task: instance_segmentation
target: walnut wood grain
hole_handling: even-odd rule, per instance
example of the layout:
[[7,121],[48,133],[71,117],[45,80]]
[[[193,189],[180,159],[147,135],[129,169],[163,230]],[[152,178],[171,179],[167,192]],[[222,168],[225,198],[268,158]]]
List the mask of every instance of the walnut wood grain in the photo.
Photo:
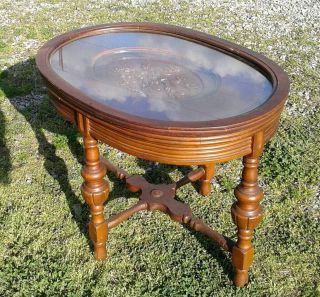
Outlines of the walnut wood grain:
[[176,183],[176,189],[177,189],[189,183],[194,182],[200,179],[205,175],[205,171],[204,168],[200,168],[202,167],[198,168],[197,169],[190,172],[185,176],[178,181]]
[[[248,271],[252,263],[253,255],[252,237],[254,227],[261,221],[262,213],[259,203],[263,194],[257,183],[259,157],[265,144],[277,130],[280,116],[289,91],[289,81],[286,73],[275,63],[263,56],[233,43],[196,31],[175,26],[146,23],[119,23],[94,26],[67,33],[48,41],[39,51],[36,58],[36,63],[47,86],[49,95],[58,111],[64,118],[76,124],[83,135],[85,152],[85,165],[82,171],[84,182],[81,189],[84,198],[90,206],[91,214],[89,233],[95,247],[95,255],[97,259],[105,259],[106,252],[107,229],[114,227],[138,211],[145,209],[150,210],[159,210],[169,214],[176,221],[187,224],[192,228],[205,234],[219,244],[224,249],[232,252],[232,261],[235,268],[234,282],[236,286],[244,286],[248,279]],[[209,47],[235,57],[255,68],[266,76],[272,84],[272,94],[266,102],[253,110],[237,116],[209,121],[187,122],[160,121],[134,116],[109,107],[74,88],[55,73],[50,64],[50,55],[65,43],[87,36],[109,32],[127,32],[130,31],[158,33],[191,41]],[[199,219],[193,218],[189,206],[179,204],[174,198],[175,189],[202,177],[200,193],[207,196],[211,190],[210,181],[214,173],[214,164],[243,157],[243,170],[241,184],[234,190],[237,201],[232,208],[232,218],[238,228],[238,239],[236,244],[214,231]],[[155,185],[149,184],[138,176],[128,174],[107,161],[100,158],[97,144],[98,140],[122,151],[144,159],[162,163],[178,165],[196,165],[201,166],[199,170],[194,171],[175,184],[167,185]],[[111,218],[106,222],[103,215],[103,204],[108,196],[108,184],[103,178],[108,168],[119,178],[126,180],[129,190],[133,192],[141,191],[141,203]]]
[[235,242],[229,238],[220,234],[216,231],[211,228],[200,219],[192,217],[189,221],[183,223],[187,224],[193,229],[205,235],[214,241],[215,243],[226,251],[231,252],[235,244]]
[[117,226],[122,222],[126,220],[136,213],[143,210],[148,210],[148,205],[146,202],[140,201],[138,203],[127,209],[115,215],[114,215],[107,220],[108,230]]
[[232,217],[234,222],[238,228],[238,240],[232,251],[232,260],[235,270],[234,283],[240,287],[244,286],[248,281],[248,271],[253,261],[253,255],[254,251],[252,243],[253,232],[255,227],[258,225],[262,218],[262,209],[259,203],[263,196],[262,190],[258,185],[258,170],[259,158],[262,153],[263,147],[263,133],[261,132],[253,136],[252,152],[243,158],[243,166],[242,179],[240,185],[235,190],[235,194],[237,201],[232,207]]
[[[126,220],[136,213],[143,210],[152,211],[160,211],[170,216],[172,220],[189,226],[190,228],[207,236],[215,242],[218,246],[231,253],[235,242],[227,237],[220,234],[211,228],[200,219],[193,217],[190,207],[186,204],[180,201],[175,200],[176,190],[186,184],[200,179],[205,173],[203,168],[199,168],[190,172],[183,178],[174,184],[150,184],[141,175],[129,175],[122,169],[122,173],[130,190],[131,186],[136,191],[141,191],[138,203],[108,219],[107,223],[109,229],[116,227],[122,222]],[[108,168],[115,173],[120,172],[121,169],[102,158],[102,163],[107,164]]]
[[107,223],[104,218],[104,202],[108,199],[109,188],[108,183],[103,179],[106,174],[106,170],[100,160],[99,149],[98,150],[97,140],[92,137],[89,132],[90,121],[81,114],[78,114],[78,126],[83,136],[85,159],[85,164],[81,172],[84,179],[84,182],[81,187],[81,191],[86,203],[90,206],[91,218],[89,225],[89,234],[94,246],[95,256],[97,260],[102,260],[106,258]]
[[[149,127],[123,127],[105,122],[98,119],[93,116],[87,115],[91,122],[91,135],[95,138],[116,148],[122,151],[144,159],[168,164],[183,165],[203,165],[226,161],[238,158],[251,153],[252,135],[262,130],[265,136],[264,139],[265,143],[273,134],[277,127],[281,110],[279,110],[276,114],[267,116],[266,122],[253,124],[254,127],[245,128],[241,131],[233,132],[231,128],[223,134],[214,130],[210,132],[201,131],[193,132],[189,131],[188,135],[180,135],[181,131],[170,130],[171,135],[162,135],[162,130],[148,132]],[[71,108],[69,104],[52,92],[49,93],[54,102],[60,114],[72,122],[76,122],[75,115],[77,110],[76,107]]]
[[125,171],[126,170],[121,169],[115,165],[110,162],[106,159],[102,157],[100,159],[102,163],[106,168],[109,171],[114,173],[116,177],[120,179],[120,180],[128,178],[131,175]]
[[211,181],[214,175],[215,171],[215,164],[205,164],[207,165],[203,165],[204,171],[205,169],[205,173],[203,176],[201,180],[200,193],[201,195],[206,196],[211,192]]

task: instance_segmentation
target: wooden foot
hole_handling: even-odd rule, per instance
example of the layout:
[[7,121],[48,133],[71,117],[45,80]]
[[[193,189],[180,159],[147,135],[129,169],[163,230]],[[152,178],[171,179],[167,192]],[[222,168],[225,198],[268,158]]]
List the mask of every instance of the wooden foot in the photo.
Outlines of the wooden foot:
[[238,287],[244,287],[248,282],[248,270],[243,270],[235,269],[235,273],[233,283]]
[[[93,243],[94,247],[95,256],[97,260],[101,260],[105,259],[107,255],[106,253],[107,227],[107,223],[104,218],[104,202],[108,199],[109,189],[108,182],[103,178],[106,174],[106,166],[101,162],[99,152],[97,141],[87,133],[88,129],[86,129],[81,131],[83,135],[85,158],[85,164],[81,172],[84,179],[84,182],[81,187],[81,191],[86,203],[90,206],[91,218],[89,225],[89,235]],[[88,120],[84,122],[88,125]]]
[[205,174],[202,178],[201,180],[200,193],[201,195],[206,196],[210,194],[211,190],[211,179],[213,178],[215,171],[215,164],[207,164],[202,166],[205,170]]
[[248,272],[253,260],[254,250],[251,240],[252,240],[254,228],[258,225],[262,218],[262,209],[259,204],[259,203],[263,196],[263,193],[261,189],[258,185],[258,170],[259,156],[261,155],[264,141],[262,133],[259,133],[253,137],[253,149],[251,154],[244,157],[243,162],[244,167],[243,169],[241,182],[235,190],[235,194],[237,201],[232,207],[232,217],[234,222],[238,228],[238,240],[232,251],[232,261],[235,268],[234,284],[239,287],[243,287],[248,281]]

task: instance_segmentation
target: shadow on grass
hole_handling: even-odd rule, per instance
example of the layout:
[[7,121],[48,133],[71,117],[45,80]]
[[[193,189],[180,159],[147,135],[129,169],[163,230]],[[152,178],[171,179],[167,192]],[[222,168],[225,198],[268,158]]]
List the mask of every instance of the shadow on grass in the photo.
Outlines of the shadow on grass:
[[6,133],[5,118],[3,113],[1,109],[0,112],[0,183],[3,184],[8,184],[10,181],[10,173],[12,166],[10,158],[10,152],[6,145],[5,135]]
[[[74,157],[83,165],[83,148],[77,140],[78,133],[75,127],[60,118],[47,98],[45,89],[38,71],[37,70],[34,59],[28,59],[9,68],[0,73],[0,87],[10,102],[18,112],[22,114],[31,127],[34,133],[38,143],[38,154],[44,157],[44,166],[46,170],[59,184],[61,190],[65,195],[70,210],[77,224],[79,229],[89,241],[86,225],[87,225],[89,212],[88,207],[83,204],[75,194],[70,184],[68,176],[68,169],[64,160],[57,155],[56,150],[56,145],[49,142],[45,135],[44,129],[56,135],[66,136],[68,146]],[[2,127],[0,136],[3,143],[4,135],[4,130]],[[81,214],[76,207],[77,205],[81,205]],[[7,167],[9,170],[9,163]]]
[[[148,182],[153,183],[165,183],[167,184],[176,182],[170,177],[169,173],[177,169],[184,175],[193,170],[191,166],[175,166],[155,163],[141,159],[138,159],[137,164],[138,162],[139,167],[144,168],[146,172],[143,176],[145,177]],[[183,225],[184,228],[189,231],[191,235],[195,237],[197,241],[201,244],[210,255],[216,259],[226,275],[232,280],[233,274],[233,266],[230,260],[230,256],[225,253],[224,251],[205,235],[192,229],[188,225]],[[199,187],[200,183],[192,183],[192,184],[196,191],[199,191]],[[184,203],[184,201],[177,196],[175,198],[176,200]]]
[[[158,184],[162,183],[166,183],[167,184],[176,182],[177,180],[173,181],[169,174],[169,173],[173,172],[177,168],[183,176],[188,175],[186,174],[190,172],[194,169],[190,166],[181,166],[161,164],[141,159],[138,159],[137,162],[138,166],[144,169],[145,169],[145,174],[143,174],[143,175],[148,182]],[[198,181],[191,183],[191,184],[198,193],[200,189],[200,183]]]
[[[92,246],[88,236],[87,225],[89,218],[89,210],[87,205],[81,202],[71,187],[68,176],[68,169],[63,159],[58,156],[56,152],[57,148],[55,144],[50,143],[42,130],[47,130],[55,135],[66,136],[68,148],[80,164],[84,164],[83,153],[83,149],[77,139],[78,133],[76,127],[62,119],[57,113],[46,95],[46,91],[36,67],[34,59],[29,59],[11,67],[0,73],[0,87],[17,111],[23,115],[32,128],[38,142],[38,151],[40,155],[44,157],[44,166],[47,172],[57,181],[67,200],[68,206],[79,229],[85,236],[92,249]],[[140,159],[138,159],[138,166],[146,170],[144,176],[147,181],[154,183],[174,183],[169,174],[177,168],[184,176],[193,169],[189,166],[172,166],[154,163]],[[185,227],[221,265],[226,274],[231,278],[232,274],[232,266],[230,261],[223,251],[202,234],[187,227]],[[0,123],[3,127],[0,130],[0,144],[2,156],[1,160],[6,162],[3,166],[6,170],[6,175],[0,179],[0,182],[8,182],[9,171],[11,167],[9,156],[9,152],[5,146],[5,131],[3,114],[0,113]],[[116,189],[120,188],[122,196],[126,194],[123,182],[118,180],[112,173],[107,176],[114,184]],[[108,201],[119,197],[120,190],[111,191]],[[75,211],[75,205],[81,205],[81,215]],[[199,190],[199,184],[192,183],[196,190]],[[177,201],[181,201],[177,196]]]
[[215,258],[223,270],[225,275],[227,275],[230,280],[232,280],[234,275],[234,271],[233,266],[231,262],[231,255],[227,255],[224,251],[211,240],[207,237],[201,233],[194,230],[189,227],[184,225],[184,228],[189,231],[191,235],[195,237],[196,239],[213,258]]

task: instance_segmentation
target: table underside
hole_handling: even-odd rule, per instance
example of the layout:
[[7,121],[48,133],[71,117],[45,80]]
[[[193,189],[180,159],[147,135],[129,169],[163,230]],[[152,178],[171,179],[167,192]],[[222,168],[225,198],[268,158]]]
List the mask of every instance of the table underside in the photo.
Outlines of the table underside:
[[125,180],[128,190],[132,192],[140,192],[140,199],[138,203],[126,210],[118,214],[113,216],[107,220],[108,229],[113,228],[139,211],[160,211],[169,215],[171,219],[178,222],[189,226],[189,227],[206,235],[217,243],[222,248],[227,251],[231,252],[235,242],[213,230],[200,219],[193,217],[192,212],[188,204],[175,200],[176,190],[181,187],[187,184],[203,178],[206,174],[205,169],[201,167],[191,172],[175,183],[171,184],[150,184],[140,175],[129,175],[126,171],[115,166],[105,159],[101,158],[102,163],[106,166],[107,170],[113,172],[120,180]]
[[[91,128],[94,123],[87,117],[77,111],[77,124],[83,137],[85,154],[85,164],[81,172],[85,181],[81,189],[83,197],[90,206],[91,218],[89,225],[89,234],[94,245],[95,255],[98,260],[106,259],[106,245],[108,230],[116,226],[139,211],[146,210],[153,211],[157,210],[166,213],[172,219],[206,235],[222,248],[232,254],[232,262],[235,268],[234,282],[236,286],[243,287],[248,281],[248,272],[253,260],[253,248],[252,241],[254,228],[258,225],[262,218],[262,210],[259,203],[263,196],[262,190],[258,185],[258,168],[259,158],[263,149],[265,137],[262,131],[253,135],[251,141],[251,150],[243,159],[244,166],[241,184],[234,190],[238,201],[233,204],[231,212],[233,221],[238,226],[238,241],[234,241],[212,229],[200,219],[193,217],[190,207],[185,203],[175,200],[176,189],[186,184],[197,180],[201,181],[200,193],[205,196],[209,194],[211,189],[210,181],[214,174],[214,162],[203,165],[175,183],[166,185],[162,184],[158,185],[149,183],[140,175],[130,175],[124,170],[119,168],[100,156],[97,139],[91,135]],[[105,221],[104,214],[104,202],[108,199],[109,187],[107,182],[104,178],[107,171],[111,171],[119,178],[125,181],[129,190],[133,192],[140,192],[140,199],[137,204]]]

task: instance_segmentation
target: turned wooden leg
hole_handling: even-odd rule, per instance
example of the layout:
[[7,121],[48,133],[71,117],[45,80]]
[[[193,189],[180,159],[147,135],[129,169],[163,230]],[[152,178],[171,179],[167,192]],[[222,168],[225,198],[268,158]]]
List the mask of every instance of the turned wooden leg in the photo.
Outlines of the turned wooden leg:
[[201,177],[200,193],[201,195],[206,196],[211,192],[211,179],[213,178],[215,171],[215,164],[207,164],[202,166],[205,170],[205,174],[202,179]]
[[81,188],[82,194],[87,204],[90,206],[91,218],[89,225],[89,234],[94,246],[95,256],[97,260],[102,260],[106,258],[107,223],[104,218],[104,202],[108,199],[109,187],[107,181],[103,180],[106,173],[106,168],[100,160],[99,150],[98,148],[97,141],[88,134],[84,135],[83,134],[85,157],[85,164],[81,172],[84,179],[84,182]]
[[238,228],[238,240],[232,251],[232,260],[235,270],[234,282],[236,286],[243,287],[248,281],[248,270],[252,264],[254,251],[252,241],[254,228],[258,225],[262,218],[262,209],[259,203],[263,196],[262,190],[258,185],[258,172],[259,156],[261,155],[264,141],[262,133],[259,133],[253,137],[253,149],[251,154],[244,157],[243,160],[243,169],[241,182],[235,190],[235,194],[237,201],[232,207],[232,217],[234,222]]

